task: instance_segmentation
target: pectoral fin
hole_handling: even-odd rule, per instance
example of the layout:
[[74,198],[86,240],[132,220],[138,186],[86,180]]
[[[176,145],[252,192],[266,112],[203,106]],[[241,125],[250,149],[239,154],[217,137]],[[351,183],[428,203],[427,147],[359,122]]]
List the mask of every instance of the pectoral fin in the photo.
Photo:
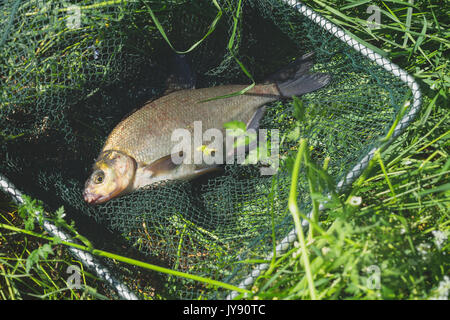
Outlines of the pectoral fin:
[[[175,169],[181,164],[182,164],[183,158],[183,152],[178,153],[180,154],[174,155],[168,155],[156,160],[150,164],[145,167],[145,171],[146,171],[152,175],[150,176],[157,176],[171,171]],[[174,159],[176,159],[176,163],[175,164]]]

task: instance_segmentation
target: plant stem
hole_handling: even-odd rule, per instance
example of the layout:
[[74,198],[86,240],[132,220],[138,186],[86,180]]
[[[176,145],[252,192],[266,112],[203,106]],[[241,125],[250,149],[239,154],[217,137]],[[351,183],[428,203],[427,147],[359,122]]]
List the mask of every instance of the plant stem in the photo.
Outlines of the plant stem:
[[311,299],[316,300],[316,294],[314,285],[314,281],[312,276],[306,244],[304,235],[300,219],[301,212],[297,204],[297,190],[298,178],[299,170],[301,166],[301,162],[304,156],[306,145],[307,147],[307,140],[302,138],[300,141],[300,147],[295,160],[292,176],[292,179],[289,197],[289,209],[293,217],[294,222],[297,233],[298,238],[302,252],[301,253],[309,288]]

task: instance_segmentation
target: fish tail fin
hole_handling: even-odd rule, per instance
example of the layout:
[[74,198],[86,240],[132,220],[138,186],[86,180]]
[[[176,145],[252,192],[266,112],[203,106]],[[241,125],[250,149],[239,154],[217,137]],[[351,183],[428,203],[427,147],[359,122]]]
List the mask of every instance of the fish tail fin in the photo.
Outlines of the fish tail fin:
[[280,95],[284,98],[289,98],[293,96],[298,96],[315,91],[319,89],[324,87],[329,84],[331,80],[331,75],[324,73],[315,73],[311,74],[298,74],[292,79],[287,80],[282,82],[276,82]]
[[317,90],[327,85],[331,79],[330,75],[323,73],[308,74],[314,63],[314,52],[309,52],[293,61],[283,68],[270,76],[266,79],[265,83],[275,83],[278,87],[280,93],[282,97],[287,98],[291,97],[295,95],[297,96]]

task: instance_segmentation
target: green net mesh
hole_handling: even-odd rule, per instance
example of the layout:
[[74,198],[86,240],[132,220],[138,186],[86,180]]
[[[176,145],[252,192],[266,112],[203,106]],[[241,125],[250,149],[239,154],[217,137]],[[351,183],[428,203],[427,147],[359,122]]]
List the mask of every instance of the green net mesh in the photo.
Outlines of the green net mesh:
[[[41,200],[52,210],[64,205],[80,231],[93,241],[96,246],[138,256],[159,265],[237,285],[254,268],[254,264],[237,262],[252,259],[264,259],[273,249],[273,232],[278,242],[294,227],[286,208],[291,176],[283,162],[275,176],[261,176],[257,166],[228,165],[224,173],[194,181],[152,186],[97,206],[87,206],[82,197],[84,183],[107,135],[123,117],[149,100],[163,95],[169,70],[171,50],[151,19],[147,6],[151,7],[175,48],[184,50],[203,37],[218,13],[213,1],[182,0],[162,1],[90,1],[7,0],[0,6],[0,171],[26,193]],[[313,158],[320,164],[325,157],[330,157],[329,172],[337,182],[387,133],[409,92],[408,86],[393,75],[302,15],[290,5],[278,0],[248,0],[241,4],[232,51],[258,82],[296,58],[310,51],[315,51],[314,71],[330,73],[333,80],[326,88],[300,97],[306,107],[305,129],[300,133],[309,139]],[[239,1],[219,1],[223,14],[213,33],[187,55],[197,78],[196,88],[231,83],[250,83],[227,47],[232,33]],[[183,278],[160,275],[149,282],[163,296],[186,298],[222,298],[227,293]],[[282,136],[294,128],[292,101],[272,103],[262,122],[262,128],[279,129]],[[117,270],[118,274],[138,291],[143,291],[138,270]],[[299,201],[306,212],[310,208],[306,177],[299,175]],[[289,154],[296,142],[282,144],[280,154]]]

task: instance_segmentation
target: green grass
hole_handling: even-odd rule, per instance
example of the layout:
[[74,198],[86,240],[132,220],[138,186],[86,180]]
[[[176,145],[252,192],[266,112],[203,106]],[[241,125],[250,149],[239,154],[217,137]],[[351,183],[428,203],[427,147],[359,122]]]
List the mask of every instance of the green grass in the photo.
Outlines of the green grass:
[[381,8],[381,29],[369,30],[364,23],[369,15],[365,12],[368,1],[303,1],[335,23],[345,28],[359,38],[384,50],[389,58],[413,75],[420,83],[424,95],[422,109],[418,117],[401,137],[381,155],[376,156],[369,168],[346,195],[328,202],[320,220],[320,232],[310,238],[305,248],[300,234],[298,246],[279,258],[268,271],[258,279],[253,290],[255,297],[269,299],[447,299],[450,287],[449,272],[449,229],[450,186],[448,182],[450,163],[448,156],[450,133],[449,129],[448,98],[450,79],[448,70],[449,26],[443,22],[446,13],[439,4],[428,1],[414,1],[413,7],[402,1],[373,2]]
[[[54,243],[38,238],[27,236],[25,232],[20,232],[0,227],[0,300],[43,299],[57,300],[64,299],[78,300],[83,299],[106,299],[111,296],[111,292],[102,281],[84,269],[81,263],[73,259],[66,248],[61,244]],[[2,194],[0,196],[0,224],[13,228],[23,227],[29,229],[35,229],[33,221],[18,213],[14,206]],[[68,282],[70,274],[67,268],[72,265],[77,266],[80,270],[80,289],[71,289]],[[45,232],[38,226],[36,226],[36,233],[43,236]]]
[[[447,13],[441,2],[428,0],[416,1],[327,1],[309,0],[304,2],[333,22],[349,31],[357,38],[384,51],[385,56],[402,67],[419,81],[423,95],[423,104],[420,114],[404,133],[386,150],[375,158],[368,169],[346,194],[334,197],[326,202],[316,194],[321,186],[315,182],[326,178],[326,169],[315,167],[305,148],[301,149],[294,165],[293,176],[299,166],[306,166],[310,182],[311,198],[316,207],[320,202],[327,208],[312,219],[310,229],[298,234],[298,244],[288,252],[272,259],[269,269],[258,278],[248,299],[447,299],[450,286],[449,273],[449,224],[450,188],[449,184],[450,162],[448,155],[450,137],[448,107],[448,98],[450,85],[449,66],[449,25],[444,23]],[[65,245],[53,239],[45,239],[45,232],[37,225],[33,227],[37,237],[26,231],[31,228],[26,215],[19,215],[6,199],[0,201],[0,223],[10,228],[0,228],[0,299],[88,299],[115,298],[109,289],[89,272],[82,270],[82,290],[72,290],[67,287],[67,267],[77,263],[69,254]],[[372,30],[366,27],[366,7],[375,3],[381,10],[381,28]],[[288,206],[297,225],[305,217],[293,196]],[[190,277],[183,274],[159,269],[174,276]],[[198,277],[198,280],[214,285],[221,285]],[[101,255],[87,245],[85,249]],[[133,260],[134,265],[146,266]],[[308,141],[302,141],[304,148]],[[295,186],[290,193],[295,194]]]

